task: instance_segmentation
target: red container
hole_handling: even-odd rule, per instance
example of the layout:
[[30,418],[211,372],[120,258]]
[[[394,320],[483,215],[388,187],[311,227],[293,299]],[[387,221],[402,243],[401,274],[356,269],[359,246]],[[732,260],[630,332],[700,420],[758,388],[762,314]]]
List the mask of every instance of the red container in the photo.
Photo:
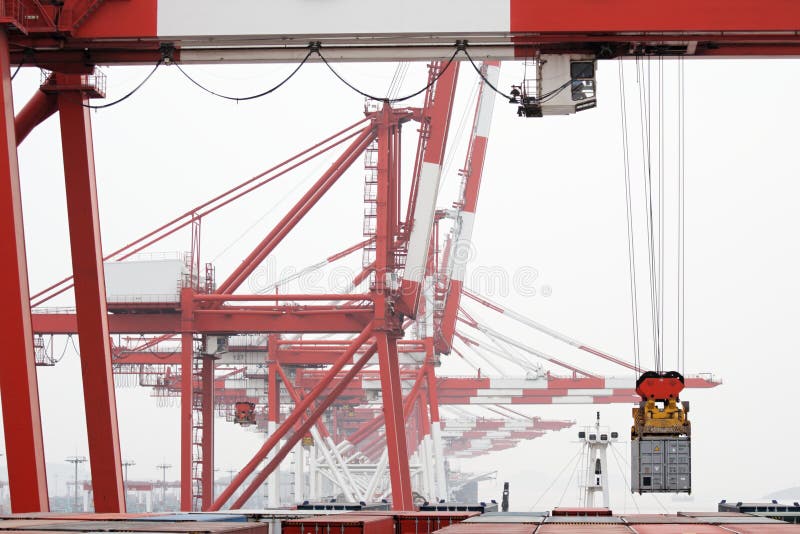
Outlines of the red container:
[[510,523],[465,523],[463,522],[435,531],[436,534],[534,534],[538,525],[534,524]]
[[609,508],[575,508],[557,507],[552,512],[552,516],[611,516],[612,512]]
[[398,534],[431,534],[436,531],[443,528],[463,521],[481,514],[477,512],[441,511],[359,511],[346,514],[348,515],[392,517],[395,524],[395,532]]
[[448,526],[459,523],[471,517],[478,515],[478,512],[446,512],[432,511],[430,512],[394,512],[394,517],[397,534],[430,534]]
[[394,534],[395,528],[395,523],[392,515],[370,515],[353,513],[288,520],[282,522],[282,534]]

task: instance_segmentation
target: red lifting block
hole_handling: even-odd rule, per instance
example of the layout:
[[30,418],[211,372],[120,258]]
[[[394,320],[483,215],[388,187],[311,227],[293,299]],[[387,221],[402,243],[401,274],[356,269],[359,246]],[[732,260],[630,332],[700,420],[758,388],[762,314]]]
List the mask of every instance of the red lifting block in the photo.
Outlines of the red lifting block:
[[662,372],[649,371],[642,374],[637,381],[636,386],[636,392],[641,396],[643,400],[652,399],[663,401],[671,398],[678,399],[680,393],[684,388],[684,377],[676,371]]

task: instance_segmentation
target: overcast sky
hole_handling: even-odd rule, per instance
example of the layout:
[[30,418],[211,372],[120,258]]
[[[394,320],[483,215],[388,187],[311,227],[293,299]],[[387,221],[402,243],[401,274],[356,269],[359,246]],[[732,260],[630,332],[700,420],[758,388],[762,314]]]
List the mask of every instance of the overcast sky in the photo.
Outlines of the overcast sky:
[[[713,390],[688,390],[682,397],[692,402],[694,503],[674,502],[667,496],[659,498],[666,508],[714,508],[719,499],[751,499],[800,483],[800,473],[795,467],[799,431],[791,410],[799,367],[795,337],[800,297],[800,251],[794,235],[800,224],[795,95],[797,60],[705,60],[686,61],[686,373],[712,372],[725,383]],[[472,268],[496,266],[510,273],[533,266],[539,272],[536,295],[517,291],[495,292],[492,298],[560,331],[628,360],[633,361],[617,61],[602,62],[598,72],[598,108],[570,117],[522,119],[498,96],[476,222]],[[256,101],[236,104],[199,92],[174,68],[162,67],[142,90],[121,105],[92,114],[104,250],[111,251],[176,215],[362,117],[363,98],[343,86],[321,65],[308,65],[279,92]],[[58,121],[54,116],[32,133],[19,149],[31,290],[37,291],[70,271]],[[543,494],[577,450],[575,427],[521,444],[518,448],[456,463],[466,471],[498,470],[497,484],[483,484],[484,498],[499,498],[504,480],[512,483],[512,510],[575,503],[574,478],[568,488],[569,469]],[[203,223],[203,261],[214,261],[220,281],[284,213],[324,167],[324,161],[309,166]],[[269,268],[304,267],[361,240],[363,170],[359,161],[276,252]],[[162,460],[178,466],[178,408],[162,408],[141,389],[121,388],[118,397],[123,456],[137,461],[130,478],[155,478]],[[38,369],[47,461],[62,462],[68,455],[87,453],[78,359],[70,346],[56,368]],[[187,67],[199,81],[228,94],[247,95],[272,85],[293,69],[292,65]],[[450,143],[454,146],[439,203],[448,207],[455,196],[472,114],[470,100],[477,78],[469,65],[463,65]],[[489,324],[568,361],[607,375],[626,376],[626,372],[471,306]],[[626,64],[638,257],[644,258],[641,147],[634,61]],[[262,437],[219,420],[216,453],[220,469],[242,466],[259,445]],[[339,65],[342,74],[362,89],[383,95],[396,68],[393,64]],[[536,407],[525,410],[532,415],[591,424],[595,406]],[[109,99],[123,95],[146,75],[150,68],[109,68]],[[19,109],[39,84],[39,71],[24,68],[14,82],[15,107]],[[625,436],[631,423],[630,405],[601,406],[603,421]],[[665,138],[667,181],[674,186],[676,134],[668,123]],[[635,509],[614,463],[613,507]],[[425,65],[412,65],[401,93],[413,92],[425,84]],[[665,116],[675,121],[673,63],[667,63]],[[521,81],[521,64],[503,65],[500,88]],[[642,327],[642,362],[649,367],[652,362],[646,313]],[[189,238],[185,233],[153,250],[188,250]],[[667,332],[666,369],[675,367],[674,332]],[[405,147],[413,158],[415,127],[405,128]],[[637,499],[642,510],[661,510],[655,498]],[[447,361],[443,369],[462,375],[469,368]],[[670,264],[677,246],[670,238],[665,246]],[[64,339],[55,341],[58,354],[64,347]],[[674,300],[675,291],[668,282],[667,293]],[[649,306],[642,292],[639,306]]]

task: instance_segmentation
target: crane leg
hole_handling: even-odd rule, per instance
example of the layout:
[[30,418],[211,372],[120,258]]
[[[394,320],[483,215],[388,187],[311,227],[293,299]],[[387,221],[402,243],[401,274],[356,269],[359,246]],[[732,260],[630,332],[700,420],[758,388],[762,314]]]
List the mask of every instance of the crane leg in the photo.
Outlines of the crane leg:
[[30,311],[29,293],[17,156],[7,36],[4,29],[0,29],[0,93],[1,105],[0,152],[0,255],[4,260],[4,276],[0,278],[0,297],[3,303],[0,314],[5,331],[5,347],[0,375],[0,392],[2,396],[3,420],[12,512],[49,511],[44,453]]
[[413,504],[406,436],[400,373],[397,351],[396,338],[384,332],[376,332],[379,359],[384,416],[387,446],[390,460],[389,464],[392,493],[392,506],[394,510],[413,510]]
[[[75,282],[74,286],[86,417],[95,508],[96,512],[125,512],[125,507],[114,385],[113,381],[100,231],[89,108],[83,107],[86,98],[80,90],[66,90],[58,93],[58,106],[60,117],[72,264]],[[59,75],[59,83],[81,85],[80,75]]]

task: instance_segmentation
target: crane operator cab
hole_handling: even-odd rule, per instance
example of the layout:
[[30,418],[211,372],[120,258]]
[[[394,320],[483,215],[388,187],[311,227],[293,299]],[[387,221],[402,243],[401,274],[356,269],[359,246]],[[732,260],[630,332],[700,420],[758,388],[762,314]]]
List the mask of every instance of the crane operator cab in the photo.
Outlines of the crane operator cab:
[[596,61],[593,55],[567,54],[543,54],[525,62],[525,69],[522,84],[512,87],[509,103],[518,105],[517,114],[521,117],[542,117],[548,115],[566,115],[596,107],[596,83],[595,79]]

